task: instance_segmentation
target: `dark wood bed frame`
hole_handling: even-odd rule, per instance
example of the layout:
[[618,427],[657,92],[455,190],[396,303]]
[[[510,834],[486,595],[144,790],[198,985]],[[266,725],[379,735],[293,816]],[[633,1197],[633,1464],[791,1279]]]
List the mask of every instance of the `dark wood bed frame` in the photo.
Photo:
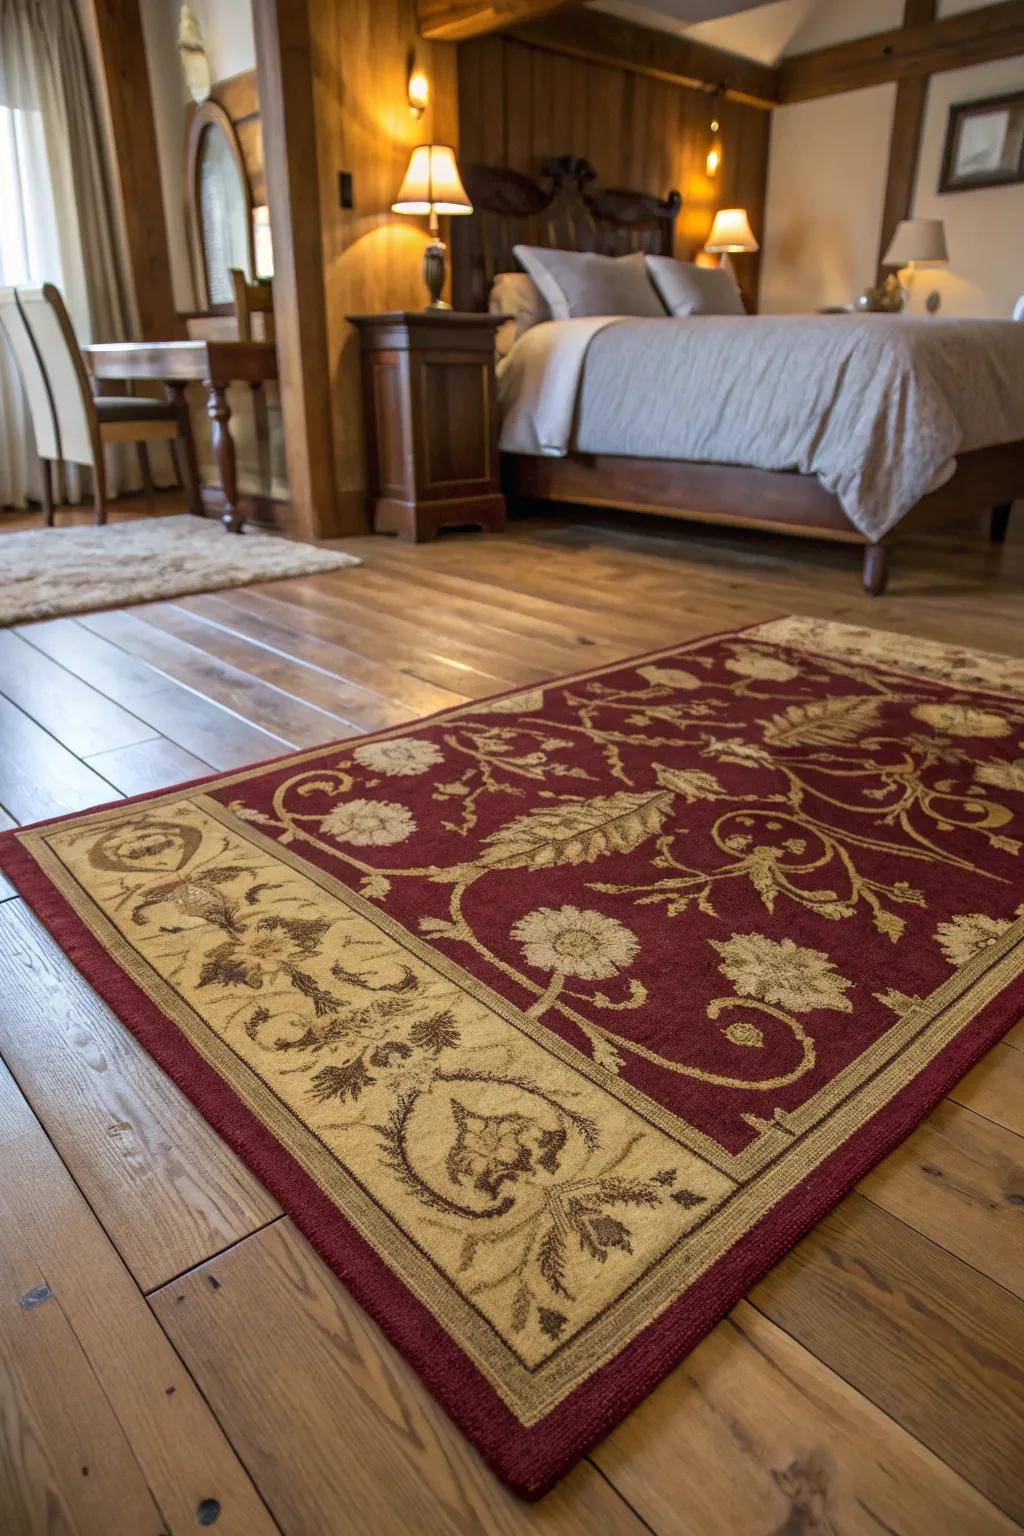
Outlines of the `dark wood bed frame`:
[[[920,500],[891,532],[875,543],[852,526],[836,497],[824,489],[817,477],[724,464],[572,453],[561,459],[502,454],[504,488],[510,497],[533,498],[650,513],[708,524],[802,535],[862,546],[864,590],[875,597],[885,590],[890,545],[903,533],[939,525],[961,515],[990,510],[992,542],[1003,542],[1013,500],[1024,495],[1024,440],[959,455],[955,474],[945,485]],[[454,305],[465,310],[486,310],[491,283],[498,273],[517,269],[512,247],[518,243],[619,255],[641,250],[654,254],[674,254],[675,223],[683,201],[676,190],[663,197],[617,188],[597,190],[595,170],[582,158],[568,155],[551,160],[538,180],[506,168],[479,165],[466,168],[463,176],[476,217],[453,222]]]

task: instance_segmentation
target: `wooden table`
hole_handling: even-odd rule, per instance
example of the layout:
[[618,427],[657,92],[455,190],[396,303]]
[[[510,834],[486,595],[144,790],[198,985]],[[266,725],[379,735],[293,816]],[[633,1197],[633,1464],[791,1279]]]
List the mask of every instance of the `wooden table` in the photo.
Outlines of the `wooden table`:
[[171,398],[179,401],[189,383],[201,382],[207,392],[207,412],[212,424],[212,443],[225,505],[221,520],[227,530],[241,533],[244,519],[239,512],[236,452],[230,429],[230,408],[227,401],[228,384],[239,379],[254,386],[278,377],[276,353],[273,343],[191,339],[149,343],[119,343],[91,345],[82,349],[90,375],[97,380],[154,380],[164,382]]

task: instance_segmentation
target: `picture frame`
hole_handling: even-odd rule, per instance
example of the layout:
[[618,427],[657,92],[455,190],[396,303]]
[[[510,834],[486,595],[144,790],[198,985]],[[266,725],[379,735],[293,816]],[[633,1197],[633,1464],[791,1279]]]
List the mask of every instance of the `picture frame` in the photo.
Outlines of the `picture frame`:
[[938,190],[943,193],[1024,183],[1024,89],[992,97],[950,105]]

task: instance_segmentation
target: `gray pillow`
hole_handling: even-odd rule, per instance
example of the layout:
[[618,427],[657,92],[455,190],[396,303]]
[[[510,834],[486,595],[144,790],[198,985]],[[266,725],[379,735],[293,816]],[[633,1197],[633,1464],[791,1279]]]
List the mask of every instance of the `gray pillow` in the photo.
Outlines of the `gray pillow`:
[[647,255],[646,262],[652,281],[669,313],[675,316],[704,315],[742,315],[746,312],[737,285],[729,272],[722,267],[706,268],[669,257]]
[[552,317],[547,303],[533,279],[526,272],[508,272],[497,274],[491,286],[488,305],[490,313],[509,317],[496,333],[496,348],[499,359],[507,355],[516,341],[531,327]]
[[594,254],[516,245],[513,252],[520,264],[535,282],[550,308],[552,317],[558,319],[611,315],[664,317],[665,311],[651,283],[642,252],[616,258]]

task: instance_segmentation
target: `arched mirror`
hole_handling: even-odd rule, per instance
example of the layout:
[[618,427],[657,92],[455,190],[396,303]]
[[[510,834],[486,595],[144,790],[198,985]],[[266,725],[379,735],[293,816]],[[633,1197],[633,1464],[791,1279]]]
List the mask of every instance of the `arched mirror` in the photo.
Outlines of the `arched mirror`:
[[233,125],[224,109],[209,99],[196,109],[190,122],[186,161],[186,193],[190,214],[193,259],[200,304],[204,307],[233,303],[230,268],[240,268],[253,280],[255,273],[251,198],[243,157]]

